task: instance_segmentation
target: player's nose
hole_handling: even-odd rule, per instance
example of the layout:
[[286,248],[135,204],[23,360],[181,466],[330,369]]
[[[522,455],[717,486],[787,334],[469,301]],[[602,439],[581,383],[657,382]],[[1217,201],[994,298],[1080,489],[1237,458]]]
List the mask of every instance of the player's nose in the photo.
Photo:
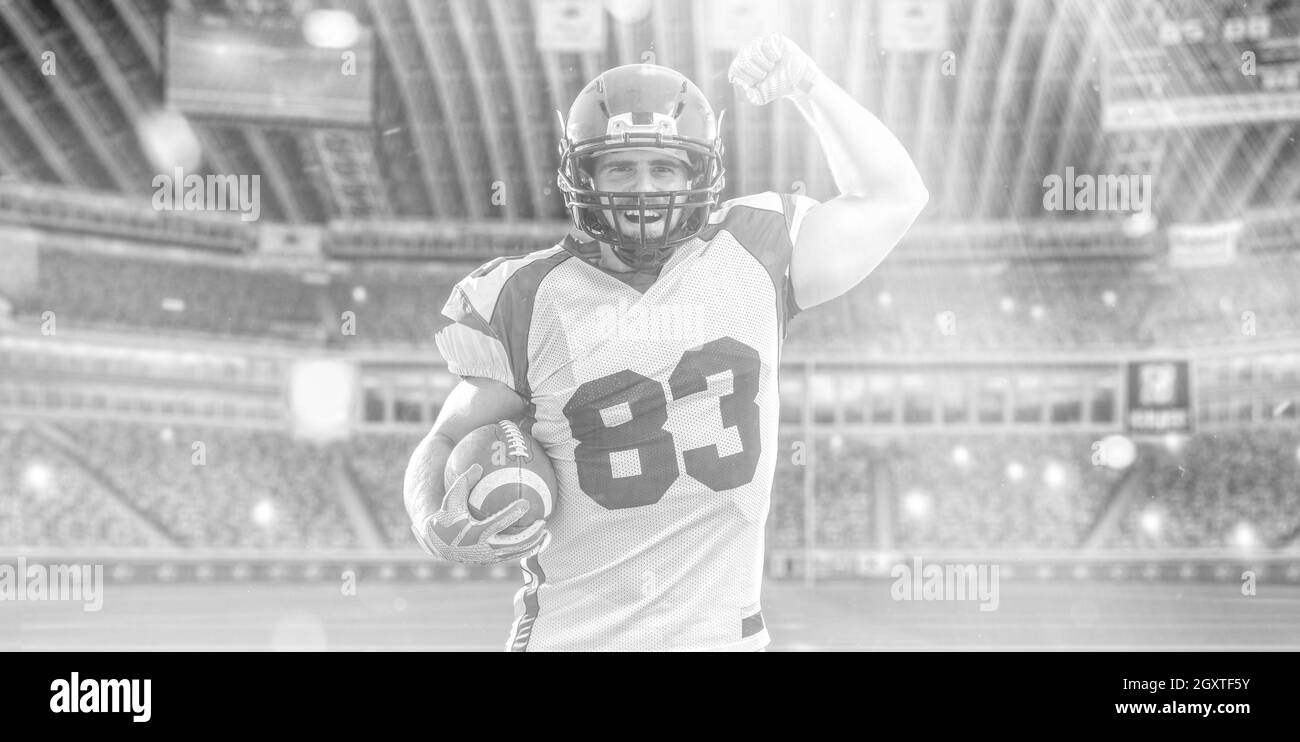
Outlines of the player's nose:
[[656,189],[651,168],[642,166],[638,170],[636,185],[636,190],[640,192],[648,192],[655,191]]

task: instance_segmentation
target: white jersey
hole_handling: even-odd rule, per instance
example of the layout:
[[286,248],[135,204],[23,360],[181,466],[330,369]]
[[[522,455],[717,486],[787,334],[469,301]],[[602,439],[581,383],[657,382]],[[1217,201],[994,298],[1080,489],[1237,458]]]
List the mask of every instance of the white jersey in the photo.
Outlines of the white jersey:
[[777,457],[779,359],[787,321],[798,312],[789,277],[790,255],[800,221],[815,200],[766,192],[724,203],[701,236],[679,247],[657,276],[617,274],[579,258],[598,246],[568,238],[556,247],[487,263],[456,285],[442,313],[455,322],[439,331],[436,342],[452,373],[500,380],[530,402],[523,426],[540,442],[554,465],[560,491],[548,524],[553,540],[546,551],[523,562],[525,582],[516,599],[516,615],[506,647],[512,650],[757,650],[769,642],[760,607],[765,527]]

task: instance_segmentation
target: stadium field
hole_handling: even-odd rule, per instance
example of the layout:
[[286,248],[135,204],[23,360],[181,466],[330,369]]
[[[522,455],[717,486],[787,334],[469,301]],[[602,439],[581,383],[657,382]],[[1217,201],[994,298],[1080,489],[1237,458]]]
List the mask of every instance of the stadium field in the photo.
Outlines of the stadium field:
[[[964,651],[1001,650],[1145,650],[1300,651],[1300,587],[1259,584],[1256,596],[1244,597],[1236,583],[1003,582],[996,611],[981,611],[978,602],[894,601],[887,580],[828,583],[811,588],[788,582],[769,582],[764,591],[764,613],[777,651],[864,650],[884,651],[937,650]],[[0,650],[74,651],[149,650],[250,651],[493,650],[502,647],[511,615],[512,582],[489,582],[358,585],[355,595],[345,596],[337,586],[321,584],[108,585],[100,612],[85,612],[78,602],[0,602]]]

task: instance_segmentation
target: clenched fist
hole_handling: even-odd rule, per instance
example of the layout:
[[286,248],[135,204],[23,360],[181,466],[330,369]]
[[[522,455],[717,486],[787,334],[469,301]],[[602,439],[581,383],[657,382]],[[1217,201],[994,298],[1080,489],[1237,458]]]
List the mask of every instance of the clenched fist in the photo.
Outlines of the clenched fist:
[[779,32],[754,39],[739,52],[729,68],[729,81],[741,88],[753,104],[764,105],[778,98],[800,96],[808,93],[822,75],[815,62],[792,41]]

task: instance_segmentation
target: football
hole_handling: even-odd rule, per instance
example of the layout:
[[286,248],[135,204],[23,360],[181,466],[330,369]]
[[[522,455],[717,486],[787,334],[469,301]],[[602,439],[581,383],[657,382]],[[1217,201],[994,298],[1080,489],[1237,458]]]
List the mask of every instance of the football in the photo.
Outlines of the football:
[[468,510],[475,519],[484,519],[508,507],[520,498],[528,502],[529,510],[517,523],[501,532],[508,534],[519,532],[537,520],[549,517],[554,510],[556,481],[551,462],[535,439],[510,420],[502,420],[476,429],[456,444],[448,460],[444,473],[446,487],[477,462],[483,469],[482,477],[468,494]]

